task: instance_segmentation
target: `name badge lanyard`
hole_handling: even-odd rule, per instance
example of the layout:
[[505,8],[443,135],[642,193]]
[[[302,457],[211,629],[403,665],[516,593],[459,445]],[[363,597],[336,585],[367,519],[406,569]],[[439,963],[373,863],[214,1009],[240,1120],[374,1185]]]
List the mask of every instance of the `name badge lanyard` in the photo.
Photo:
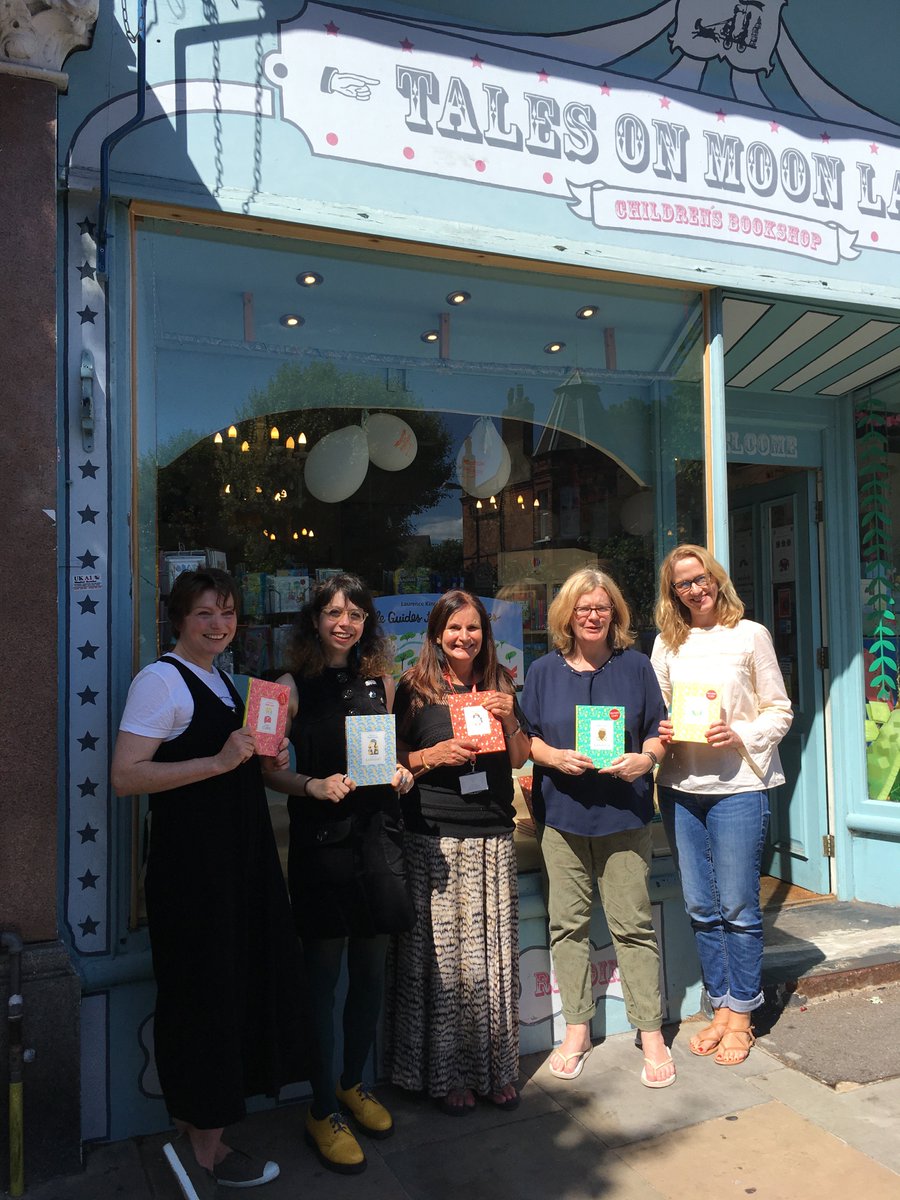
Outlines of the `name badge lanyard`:
[[[459,778],[460,795],[469,795],[484,792],[488,790],[487,776],[485,770],[475,771],[475,761],[470,764],[469,772],[461,774]],[[448,672],[443,676],[450,692],[455,693],[455,691]],[[477,694],[477,687],[474,681],[471,690],[472,694]]]

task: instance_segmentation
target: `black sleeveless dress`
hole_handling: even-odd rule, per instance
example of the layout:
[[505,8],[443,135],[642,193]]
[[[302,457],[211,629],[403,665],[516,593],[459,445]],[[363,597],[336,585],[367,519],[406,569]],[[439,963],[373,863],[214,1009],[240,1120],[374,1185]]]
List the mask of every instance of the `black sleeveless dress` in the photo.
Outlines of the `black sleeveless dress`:
[[[409,930],[415,918],[408,892],[402,846],[402,819],[398,795],[389,785],[359,787],[337,804],[307,796],[289,796],[290,836],[288,876],[292,907],[298,931],[303,938],[363,937]],[[352,670],[328,668],[312,679],[294,675],[300,703],[290,736],[296,751],[298,771],[318,779],[346,771],[345,716],[382,714],[387,711],[383,680],[358,678]]]
[[[145,889],[154,969],[158,987],[154,1032],[156,1062],[162,1090],[170,1115],[202,1129],[231,1125],[245,1114],[244,1096],[275,1093],[281,1085],[308,1077],[303,1008],[302,952],[292,923],[258,760],[255,756],[229,773],[150,796],[151,830]],[[180,761],[215,755],[242,721],[242,702],[231,681],[223,675],[236,706],[234,712],[178,660],[162,657],[180,672],[194,700],[192,723],[180,736],[159,746],[154,761]]]

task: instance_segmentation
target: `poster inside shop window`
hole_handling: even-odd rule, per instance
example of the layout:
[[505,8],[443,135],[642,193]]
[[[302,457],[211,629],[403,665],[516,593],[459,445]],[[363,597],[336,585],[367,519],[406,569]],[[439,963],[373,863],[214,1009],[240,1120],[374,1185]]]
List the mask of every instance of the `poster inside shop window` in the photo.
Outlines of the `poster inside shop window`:
[[[417,661],[426,632],[428,619],[434,605],[442,596],[438,593],[422,593],[375,597],[374,604],[384,633],[392,643],[394,656],[393,675],[397,679]],[[517,687],[521,687],[524,679],[522,612],[521,602],[479,597],[490,618],[499,663],[509,670]]]

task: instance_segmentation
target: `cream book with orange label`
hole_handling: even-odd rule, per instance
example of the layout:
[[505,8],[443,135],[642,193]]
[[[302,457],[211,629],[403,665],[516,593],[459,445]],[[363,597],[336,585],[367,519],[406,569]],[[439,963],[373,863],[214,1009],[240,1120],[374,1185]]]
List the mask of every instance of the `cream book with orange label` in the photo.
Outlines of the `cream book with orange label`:
[[696,681],[674,681],[670,716],[674,729],[673,737],[676,741],[706,744],[706,732],[712,724],[721,719],[721,689],[719,685]]

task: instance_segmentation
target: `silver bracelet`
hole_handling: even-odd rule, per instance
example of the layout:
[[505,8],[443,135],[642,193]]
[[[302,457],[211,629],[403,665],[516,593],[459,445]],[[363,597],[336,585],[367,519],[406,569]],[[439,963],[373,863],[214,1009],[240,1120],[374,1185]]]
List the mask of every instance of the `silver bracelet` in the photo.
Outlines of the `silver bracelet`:
[[659,765],[659,760],[657,756],[653,751],[644,749],[641,753],[651,759],[651,769]]

